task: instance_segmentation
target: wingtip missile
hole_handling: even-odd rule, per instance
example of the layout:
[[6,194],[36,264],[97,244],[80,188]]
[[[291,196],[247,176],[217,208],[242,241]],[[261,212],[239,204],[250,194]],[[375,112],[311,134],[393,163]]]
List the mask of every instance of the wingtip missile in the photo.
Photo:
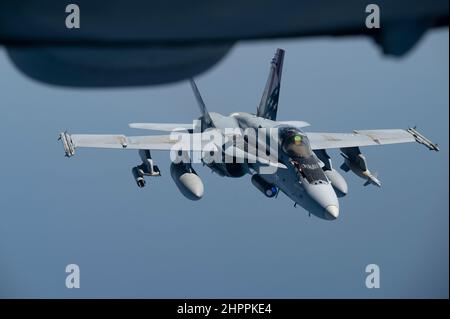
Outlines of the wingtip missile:
[[59,133],[59,137],[58,140],[61,140],[64,148],[66,158],[67,157],[71,157],[75,155],[75,147],[72,141],[71,136],[67,131],[66,131]]
[[418,127],[416,126],[407,129],[407,132],[411,134],[419,144],[421,144],[427,147],[429,150],[438,151],[440,150],[437,143],[433,143],[430,139],[427,138],[416,129]]

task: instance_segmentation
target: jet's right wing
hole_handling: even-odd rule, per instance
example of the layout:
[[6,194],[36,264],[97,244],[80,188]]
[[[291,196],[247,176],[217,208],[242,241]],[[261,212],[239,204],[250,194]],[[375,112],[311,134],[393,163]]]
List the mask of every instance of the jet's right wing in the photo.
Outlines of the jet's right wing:
[[[76,148],[106,148],[110,149],[159,150],[166,150],[177,149],[197,151],[215,151],[218,149],[211,144],[201,140],[201,133],[178,133],[171,135],[137,136],[114,135],[88,134],[69,134],[63,131],[59,137],[63,144],[65,152],[67,157],[74,156]],[[193,143],[195,138],[198,138],[199,143]]]
[[[118,149],[145,150],[163,150],[167,151],[174,150],[181,150],[197,152],[218,152],[220,147],[208,140],[202,140],[202,133],[182,133],[178,132],[174,134],[168,135],[138,136],[113,135],[91,134],[71,134],[64,132],[59,134],[59,139],[62,141],[65,153],[67,157],[75,156],[75,149],[80,148],[95,148]],[[279,163],[277,158],[272,157],[265,155],[251,156],[258,153],[252,149],[248,153],[237,148],[229,147],[224,151],[228,154],[257,161],[263,164],[285,168],[283,164]]]

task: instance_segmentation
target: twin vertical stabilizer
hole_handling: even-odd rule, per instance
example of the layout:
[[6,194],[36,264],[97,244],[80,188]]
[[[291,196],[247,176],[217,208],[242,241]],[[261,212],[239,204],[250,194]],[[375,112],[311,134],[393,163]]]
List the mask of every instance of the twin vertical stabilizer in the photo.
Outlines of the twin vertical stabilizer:
[[285,51],[281,49],[277,49],[274,58],[272,59],[270,71],[262,97],[259,105],[257,109],[257,116],[272,120],[276,120],[279,97],[280,89],[281,78],[283,65],[284,55]]

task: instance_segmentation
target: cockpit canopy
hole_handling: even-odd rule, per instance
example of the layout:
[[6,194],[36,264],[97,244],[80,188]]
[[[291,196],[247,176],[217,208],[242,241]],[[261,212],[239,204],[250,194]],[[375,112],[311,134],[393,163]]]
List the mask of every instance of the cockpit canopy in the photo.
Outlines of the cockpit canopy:
[[282,128],[280,131],[280,142],[282,151],[290,157],[292,163],[299,174],[310,183],[317,184],[328,183],[328,180],[319,164],[317,159],[312,150],[307,136],[296,128]]
[[293,158],[303,157],[304,158],[312,156],[312,151],[307,136],[296,128],[281,128],[280,133],[281,147],[283,152],[285,152],[289,156]]

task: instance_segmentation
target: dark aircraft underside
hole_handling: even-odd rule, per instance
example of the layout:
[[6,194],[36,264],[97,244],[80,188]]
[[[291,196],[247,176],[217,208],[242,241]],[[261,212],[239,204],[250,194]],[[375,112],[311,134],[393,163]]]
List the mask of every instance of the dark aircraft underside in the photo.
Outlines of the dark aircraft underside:
[[226,55],[236,42],[246,40],[262,40],[282,38],[300,38],[314,36],[351,36],[360,35],[372,37],[386,55],[401,56],[408,52],[428,29],[448,25],[448,0],[422,1],[377,1],[381,12],[381,29],[368,29],[365,25],[367,1],[355,0],[340,1],[324,0],[317,1],[283,0],[174,1],[114,0],[107,1],[79,0],[75,2],[80,8],[80,29],[69,29],[65,28],[65,2],[44,0],[39,1],[1,1],[0,6],[0,44],[5,45],[12,62],[26,75],[39,81],[55,85],[79,87],[110,87],[151,85],[180,81],[194,76],[212,67]]

